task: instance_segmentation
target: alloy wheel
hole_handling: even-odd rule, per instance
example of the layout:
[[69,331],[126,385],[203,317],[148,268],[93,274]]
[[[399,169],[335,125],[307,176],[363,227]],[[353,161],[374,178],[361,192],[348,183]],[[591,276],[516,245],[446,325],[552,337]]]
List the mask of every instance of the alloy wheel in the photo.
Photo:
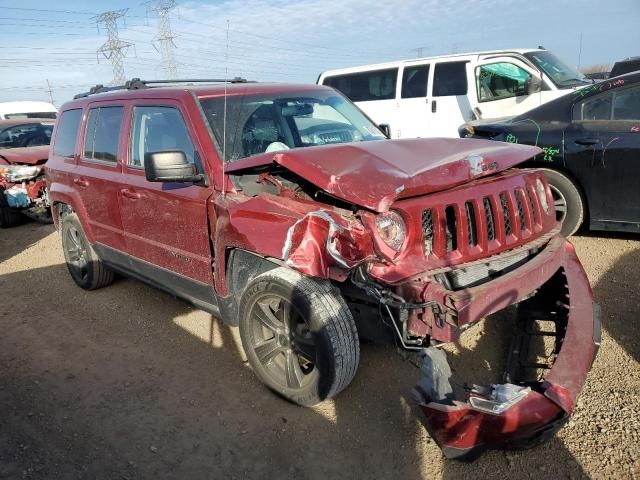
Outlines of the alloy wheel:
[[80,233],[75,226],[70,226],[67,231],[66,236],[66,249],[68,262],[71,267],[79,278],[84,280],[88,274],[88,254],[81,239]]
[[551,190],[555,208],[557,221],[561,223],[564,221],[567,215],[567,202],[565,197],[554,185],[549,185]]
[[272,379],[276,383],[286,388],[296,390],[302,389],[312,381],[318,373],[316,366],[316,345],[307,322],[296,310],[288,299],[274,293],[265,293],[256,299],[251,310],[252,324],[250,334],[251,347],[264,370]]

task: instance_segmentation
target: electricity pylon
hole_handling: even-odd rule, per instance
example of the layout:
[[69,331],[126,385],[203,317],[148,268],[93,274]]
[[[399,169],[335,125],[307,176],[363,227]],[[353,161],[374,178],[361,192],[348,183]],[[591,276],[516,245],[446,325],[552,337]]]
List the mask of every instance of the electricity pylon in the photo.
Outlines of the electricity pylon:
[[107,40],[95,53],[101,54],[111,62],[113,67],[113,76],[112,85],[122,84],[126,81],[124,71],[123,58],[125,57],[127,49],[133,44],[126,41],[120,40],[118,33],[117,20],[125,15],[128,9],[120,9],[122,10],[108,11],[92,17],[98,25],[98,29],[102,23],[107,31]]

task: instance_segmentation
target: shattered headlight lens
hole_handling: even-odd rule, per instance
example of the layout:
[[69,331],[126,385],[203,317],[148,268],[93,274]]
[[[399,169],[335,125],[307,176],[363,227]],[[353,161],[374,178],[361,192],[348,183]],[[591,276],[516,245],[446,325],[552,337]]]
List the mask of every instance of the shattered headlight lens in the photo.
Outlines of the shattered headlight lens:
[[3,177],[6,181],[14,183],[29,180],[37,176],[42,170],[42,166],[18,165],[11,165],[6,167],[0,167],[0,177]]
[[381,214],[377,217],[376,222],[377,231],[379,236],[384,242],[387,245],[396,251],[399,251],[404,243],[406,236],[406,225],[401,215],[393,211],[389,211],[389,212]]
[[542,207],[546,213],[549,213],[549,205],[546,193],[546,190],[544,185],[542,181],[538,178],[536,182],[536,188],[539,199]]

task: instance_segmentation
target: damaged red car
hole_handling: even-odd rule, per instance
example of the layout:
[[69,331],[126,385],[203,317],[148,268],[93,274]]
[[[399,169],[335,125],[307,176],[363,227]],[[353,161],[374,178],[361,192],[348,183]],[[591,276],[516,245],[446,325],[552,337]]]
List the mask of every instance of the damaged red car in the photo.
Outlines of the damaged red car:
[[[54,217],[70,275],[80,287],[91,290],[111,284],[115,272],[145,281],[222,318],[229,325],[238,326],[243,345],[255,375],[271,389],[292,402],[308,406],[336,396],[351,383],[358,369],[360,338],[395,342],[402,350],[421,356],[422,365],[414,393],[424,415],[425,426],[449,458],[469,457],[489,447],[534,445],[550,435],[570,416],[599,346],[600,320],[588,280],[571,244],[560,235],[550,189],[542,172],[512,168],[540,152],[534,147],[468,139],[388,140],[364,114],[334,90],[323,86],[249,83],[238,79],[225,84],[156,86],[136,79],[119,88],[96,88],[63,106],[56,124],[50,158],[46,169]],[[485,317],[505,309],[514,316],[508,360],[500,383],[457,389],[442,345],[454,341]],[[552,342],[550,353],[542,360],[531,353],[541,338]]]
[[49,146],[41,146],[0,149],[0,228],[12,227],[22,222],[25,216],[42,223],[52,223],[52,218],[49,203],[44,172],[44,165],[48,159]]

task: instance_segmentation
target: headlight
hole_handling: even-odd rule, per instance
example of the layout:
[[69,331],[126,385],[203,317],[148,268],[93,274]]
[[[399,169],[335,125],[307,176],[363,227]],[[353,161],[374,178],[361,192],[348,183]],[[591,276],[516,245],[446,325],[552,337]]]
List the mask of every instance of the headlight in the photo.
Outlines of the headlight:
[[549,205],[545,187],[542,181],[538,178],[536,182],[536,188],[539,199],[542,206],[545,212],[545,213],[549,213]]
[[390,210],[389,212],[381,214],[376,218],[376,224],[378,235],[384,242],[387,245],[396,251],[400,250],[406,238],[406,226],[404,221],[398,213]]
[[14,183],[29,180],[35,177],[41,172],[42,166],[13,165],[8,166],[0,168],[0,176],[4,177],[6,181]]

